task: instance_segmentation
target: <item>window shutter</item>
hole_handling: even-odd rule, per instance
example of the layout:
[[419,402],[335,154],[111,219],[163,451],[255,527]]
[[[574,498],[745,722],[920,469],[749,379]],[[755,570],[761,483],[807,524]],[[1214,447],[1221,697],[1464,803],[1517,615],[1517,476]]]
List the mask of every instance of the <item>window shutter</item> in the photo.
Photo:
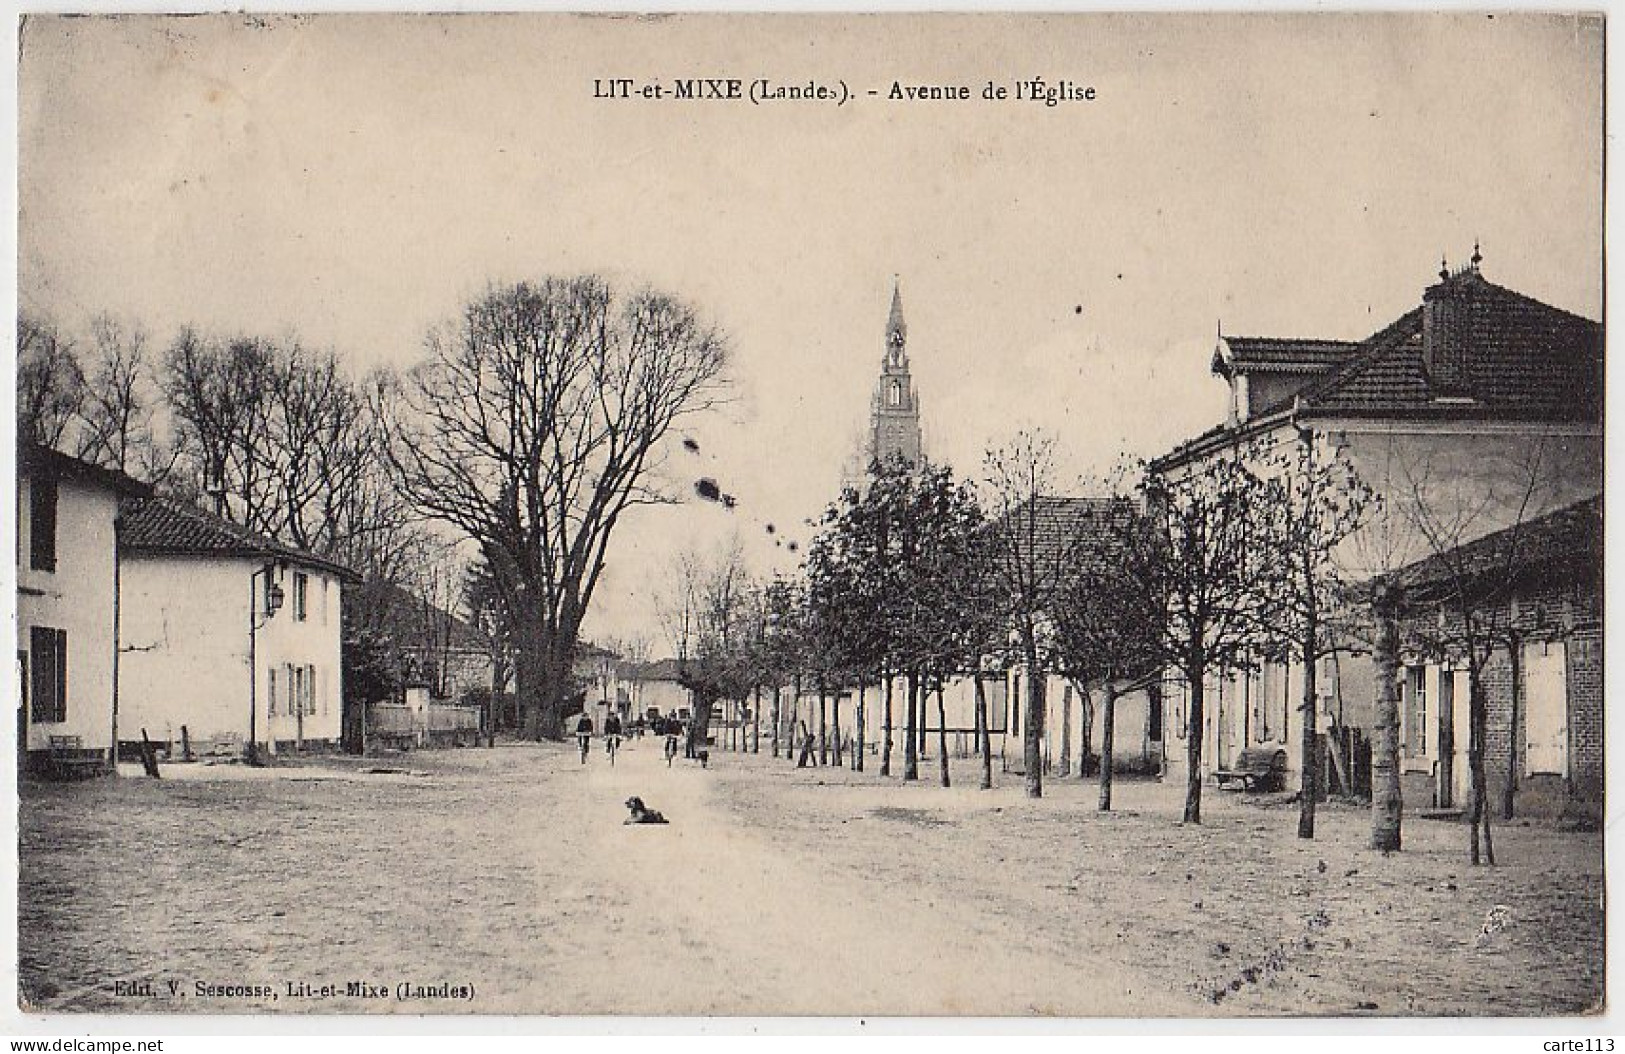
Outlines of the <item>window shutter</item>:
[[268,676],[268,687],[267,716],[276,716],[276,693],[277,685],[276,668],[272,667],[267,670]]
[[54,653],[56,644],[55,631],[49,628],[36,626],[30,629],[30,648],[32,655],[31,720],[35,722],[50,722],[55,709],[54,696],[54,684],[56,669]]
[[62,722],[67,720],[67,661],[68,655],[67,634],[66,630],[56,630],[55,678],[56,682],[55,705],[55,721]]
[[30,484],[30,565],[32,569],[54,572],[56,568],[57,544],[57,519],[58,489],[55,481],[46,479],[33,479]]

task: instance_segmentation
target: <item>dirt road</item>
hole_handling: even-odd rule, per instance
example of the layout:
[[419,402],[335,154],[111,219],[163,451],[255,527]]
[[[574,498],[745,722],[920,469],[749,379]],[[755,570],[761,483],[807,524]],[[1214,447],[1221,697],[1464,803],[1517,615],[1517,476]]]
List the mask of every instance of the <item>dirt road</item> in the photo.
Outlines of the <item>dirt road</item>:
[[[583,838],[581,884],[564,895],[601,919],[582,969],[580,1006],[590,1012],[819,1015],[927,1014],[1133,1016],[1151,1013],[1201,1013],[1195,1002],[1169,1004],[1171,992],[1118,967],[1075,956],[1060,959],[1030,951],[1016,932],[987,925],[977,913],[885,884],[833,871],[819,862],[815,847],[738,824],[714,802],[719,775],[680,760],[669,769],[647,739],[611,768],[595,753],[584,778],[570,784]],[[667,826],[622,826],[626,797],[640,795],[673,821]],[[602,968],[602,984],[591,984],[595,963]]]

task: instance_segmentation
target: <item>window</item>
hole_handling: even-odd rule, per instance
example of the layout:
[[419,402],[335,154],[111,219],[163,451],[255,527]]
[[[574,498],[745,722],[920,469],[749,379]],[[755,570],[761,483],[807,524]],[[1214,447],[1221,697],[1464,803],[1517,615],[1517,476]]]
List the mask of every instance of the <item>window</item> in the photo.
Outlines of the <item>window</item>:
[[1159,684],[1153,683],[1146,688],[1148,708],[1147,738],[1153,742],[1160,742],[1163,738],[1163,701],[1161,688]]
[[893,381],[890,386],[889,395],[889,405],[893,407],[901,406],[902,397],[902,387],[900,381]]
[[295,621],[306,621],[308,612],[307,604],[308,584],[308,575],[296,572],[294,576],[294,590],[293,594],[294,616]]
[[67,631],[46,627],[35,626],[30,629],[30,643],[32,674],[31,691],[31,720],[38,723],[59,723],[66,720]]
[[1412,756],[1426,756],[1426,732],[1427,708],[1425,675],[1427,669],[1423,666],[1412,666],[1407,668],[1406,689],[1406,749]]
[[322,580],[321,601],[321,625],[328,625],[329,613],[329,606],[330,598],[329,594],[330,580],[324,577]]
[[30,568],[54,573],[56,568],[57,550],[57,518],[58,488],[54,480],[33,479],[30,483]]

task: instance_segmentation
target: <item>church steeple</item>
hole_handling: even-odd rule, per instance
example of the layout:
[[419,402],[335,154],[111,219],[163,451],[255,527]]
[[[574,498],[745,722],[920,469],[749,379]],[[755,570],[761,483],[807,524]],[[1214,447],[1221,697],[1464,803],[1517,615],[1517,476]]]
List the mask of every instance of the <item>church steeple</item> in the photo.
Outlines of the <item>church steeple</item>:
[[893,295],[885,333],[885,351],[881,373],[873,399],[868,453],[871,459],[887,461],[899,456],[915,465],[922,461],[922,445],[917,394],[913,390],[906,347],[907,328],[902,309],[899,280],[894,277]]

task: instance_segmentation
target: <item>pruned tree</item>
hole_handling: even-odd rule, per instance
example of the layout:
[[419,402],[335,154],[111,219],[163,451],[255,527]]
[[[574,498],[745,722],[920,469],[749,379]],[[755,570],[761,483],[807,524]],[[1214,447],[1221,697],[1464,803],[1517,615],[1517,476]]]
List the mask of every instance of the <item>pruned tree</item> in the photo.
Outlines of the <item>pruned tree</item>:
[[1268,649],[1285,663],[1295,659],[1303,668],[1298,837],[1314,838],[1317,799],[1324,775],[1320,772],[1318,668],[1320,660],[1337,646],[1336,634],[1327,632],[1337,614],[1347,609],[1348,578],[1337,554],[1342,543],[1361,526],[1375,495],[1336,447],[1326,447],[1312,430],[1300,429],[1289,451],[1271,453],[1262,467],[1270,476],[1265,486],[1276,494],[1266,507],[1274,512],[1268,549],[1278,556],[1274,574],[1259,572],[1257,580],[1276,587],[1264,624],[1273,637]]
[[1424,558],[1388,576],[1385,582],[1402,604],[1399,621],[1416,653],[1465,662],[1469,683],[1468,782],[1469,857],[1472,864],[1495,864],[1487,763],[1489,712],[1487,672],[1497,653],[1505,651],[1511,670],[1512,711],[1509,717],[1509,751],[1501,804],[1502,817],[1511,819],[1518,782],[1520,758],[1513,733],[1519,728],[1523,636],[1516,599],[1536,558],[1542,555],[1530,525],[1558,501],[1560,451],[1548,440],[1532,439],[1505,453],[1481,456],[1482,477],[1465,481],[1421,456],[1400,461],[1401,484],[1389,505],[1422,542]]
[[1135,573],[1137,565],[1131,554],[1156,552],[1158,545],[1134,495],[1122,487],[1120,479],[1107,484],[1107,495],[1083,504],[1071,570],[1054,607],[1056,654],[1059,666],[1077,683],[1101,688],[1102,695],[1098,809],[1108,812],[1113,804],[1115,703],[1125,682],[1157,676],[1160,654],[1157,647],[1166,614],[1166,598],[1158,591],[1156,578],[1148,583]]
[[1052,613],[1070,569],[1072,539],[1055,532],[1048,501],[1055,495],[1054,442],[1042,433],[1021,432],[1006,447],[988,451],[984,459],[985,506],[990,523],[986,552],[989,582],[1002,604],[1014,650],[1025,672],[1026,697],[1023,704],[1023,754],[1027,797],[1042,797],[1042,745],[1045,728],[1045,686],[1053,655]]
[[714,406],[723,394],[726,341],[693,308],[664,293],[646,289],[625,293],[592,275],[494,287],[468,305],[457,320],[435,328],[427,339],[428,359],[406,378],[402,408],[390,421],[390,456],[401,486],[422,511],[473,539],[502,593],[517,651],[517,683],[526,736],[559,738],[579,633],[604,567],[608,548],[621,517],[636,506],[671,501],[657,484],[663,445],[677,423]]
[[1140,487],[1146,530],[1132,534],[1120,553],[1125,573],[1151,596],[1162,598],[1166,612],[1152,646],[1159,659],[1182,674],[1187,692],[1187,788],[1183,822],[1200,823],[1205,680],[1209,674],[1244,669],[1266,642],[1264,624],[1277,589],[1270,577],[1279,573],[1279,556],[1270,551],[1272,506],[1280,496],[1247,465],[1248,458],[1240,450],[1203,460],[1175,474],[1146,473]]
[[163,406],[152,359],[150,336],[140,323],[123,321],[104,314],[92,319],[88,376],[80,412],[77,444],[77,456],[139,477],[158,486],[164,484],[177,459],[175,449],[159,441],[156,425]]

